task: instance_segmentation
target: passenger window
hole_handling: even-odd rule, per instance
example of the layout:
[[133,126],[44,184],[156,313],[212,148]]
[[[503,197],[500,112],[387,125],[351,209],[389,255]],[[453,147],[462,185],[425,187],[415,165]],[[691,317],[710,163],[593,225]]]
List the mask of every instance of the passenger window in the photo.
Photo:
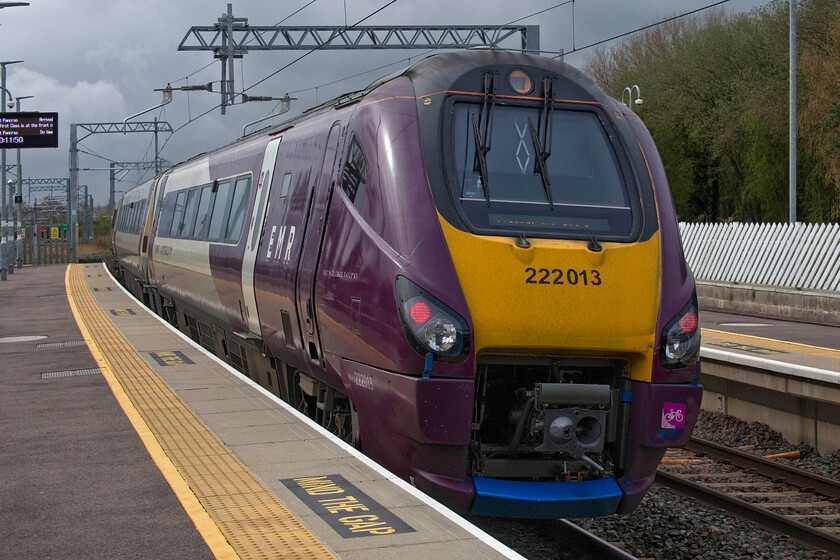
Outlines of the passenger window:
[[210,203],[212,199],[212,189],[211,185],[207,185],[201,188],[196,220],[194,230],[192,233],[192,237],[199,238],[204,238],[205,227],[209,220]]
[[173,216],[175,193],[170,193],[165,196],[162,207],[160,223],[158,225],[158,235],[164,237],[169,237]]
[[238,178],[235,185],[230,214],[227,225],[225,236],[225,241],[234,241],[239,239],[243,227],[245,212],[247,207],[250,182],[250,176],[244,176]]
[[169,233],[171,237],[178,237],[183,225],[184,212],[186,199],[186,191],[181,191],[177,193],[172,226]]
[[367,165],[365,157],[360,144],[355,136],[354,136],[349,146],[342,179],[342,188],[349,199],[357,210],[361,211],[367,177]]
[[211,219],[207,239],[218,241],[220,238],[224,221],[225,212],[228,200],[228,195],[230,188],[230,181],[226,180],[218,184],[212,210]]
[[144,200],[140,202],[140,203],[137,209],[137,215],[135,228],[135,232],[139,234],[141,231],[144,224],[145,211],[146,201]]
[[195,221],[196,215],[196,210],[198,199],[198,189],[193,188],[188,191],[183,223],[183,224],[179,232],[179,237],[186,238],[191,236]]

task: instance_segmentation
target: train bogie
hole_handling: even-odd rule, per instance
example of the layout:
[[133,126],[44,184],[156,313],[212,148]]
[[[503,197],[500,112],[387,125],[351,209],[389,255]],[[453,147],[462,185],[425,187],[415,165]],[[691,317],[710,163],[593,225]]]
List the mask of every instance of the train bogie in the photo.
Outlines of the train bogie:
[[[698,324],[693,278],[684,261],[664,171],[648,132],[633,114],[568,65],[532,56],[482,50],[434,56],[355,95],[337,99],[297,118],[180,165],[144,187],[156,202],[148,213],[147,288],[152,304],[193,338],[397,474],[457,510],[492,515],[552,517],[602,515],[633,510],[646,491],[665,447],[685,445],[699,409]],[[120,248],[120,266],[134,271],[135,252]]]

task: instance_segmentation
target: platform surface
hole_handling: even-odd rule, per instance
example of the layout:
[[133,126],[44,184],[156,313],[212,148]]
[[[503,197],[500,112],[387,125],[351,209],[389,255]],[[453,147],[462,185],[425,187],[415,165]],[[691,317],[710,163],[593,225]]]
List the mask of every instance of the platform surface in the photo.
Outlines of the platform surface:
[[831,326],[701,310],[700,316],[702,340],[701,358],[730,354],[730,358],[736,360],[741,357],[745,366],[751,362],[760,363],[778,372],[840,385],[840,328]]
[[250,380],[224,365],[152,315],[117,286],[101,264],[24,267],[0,286],[0,557],[17,558],[405,558],[519,558],[518,555],[308,421]]

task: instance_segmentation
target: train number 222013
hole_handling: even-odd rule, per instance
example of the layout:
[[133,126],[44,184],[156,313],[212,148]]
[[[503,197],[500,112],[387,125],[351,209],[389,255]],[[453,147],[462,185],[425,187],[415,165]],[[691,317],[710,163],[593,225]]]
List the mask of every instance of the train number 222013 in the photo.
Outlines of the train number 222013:
[[530,284],[578,285],[583,285],[600,286],[602,282],[599,271],[595,269],[585,270],[577,270],[571,269],[565,270],[556,268],[550,270],[546,268],[537,269],[529,267],[525,269],[527,275],[525,283]]

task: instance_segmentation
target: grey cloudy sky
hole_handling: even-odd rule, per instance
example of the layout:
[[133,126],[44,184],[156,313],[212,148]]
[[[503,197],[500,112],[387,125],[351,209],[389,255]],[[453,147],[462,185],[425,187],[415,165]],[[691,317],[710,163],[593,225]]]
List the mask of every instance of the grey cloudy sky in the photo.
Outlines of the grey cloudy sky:
[[[7,68],[7,88],[13,96],[35,96],[20,102],[22,111],[59,112],[59,148],[21,150],[23,178],[68,177],[69,123],[117,122],[161,102],[162,95],[153,88],[217,82],[221,78],[219,62],[195,73],[213,60],[210,52],[178,52],[177,47],[191,26],[214,24],[227,8],[226,0],[30,0],[30,6],[0,9],[0,61],[24,60]],[[420,24],[499,25],[511,22],[539,25],[542,50],[567,52],[672,16],[713,4],[716,0],[580,0],[557,7],[562,0],[523,0],[515,3],[486,0],[398,0],[368,20],[363,25],[415,25]],[[281,96],[288,92],[300,99],[293,102],[290,116],[344,92],[359,89],[379,77],[408,65],[408,58],[419,59],[426,50],[381,51],[318,51],[248,91],[252,95]],[[269,114],[274,103],[251,103],[230,107],[223,117],[217,109],[200,118],[195,118],[219,103],[218,93],[175,92],[173,101],[164,108],[144,115],[137,120],[161,119],[170,123],[176,134],[160,134],[161,156],[175,163],[224,144],[240,136],[244,124]],[[152,134],[93,135],[81,143],[80,168],[107,168],[109,161],[130,162],[153,159]],[[317,0],[287,21],[286,25],[342,25],[356,23],[391,0]],[[236,90],[249,87],[302,55],[301,51],[250,52],[235,64]],[[310,0],[233,0],[234,16],[247,18],[251,25],[274,25],[308,4]],[[81,171],[79,183],[88,185],[97,205],[108,204],[108,171]],[[731,0],[721,7],[739,13],[764,4],[767,0]],[[140,173],[132,172],[123,177],[116,189],[127,190],[140,179]],[[566,62],[581,67],[589,50],[567,54]],[[7,163],[15,163],[15,150],[7,150]],[[365,71],[392,63],[385,68],[359,75]],[[543,13],[521,20],[524,16],[548,9]]]

